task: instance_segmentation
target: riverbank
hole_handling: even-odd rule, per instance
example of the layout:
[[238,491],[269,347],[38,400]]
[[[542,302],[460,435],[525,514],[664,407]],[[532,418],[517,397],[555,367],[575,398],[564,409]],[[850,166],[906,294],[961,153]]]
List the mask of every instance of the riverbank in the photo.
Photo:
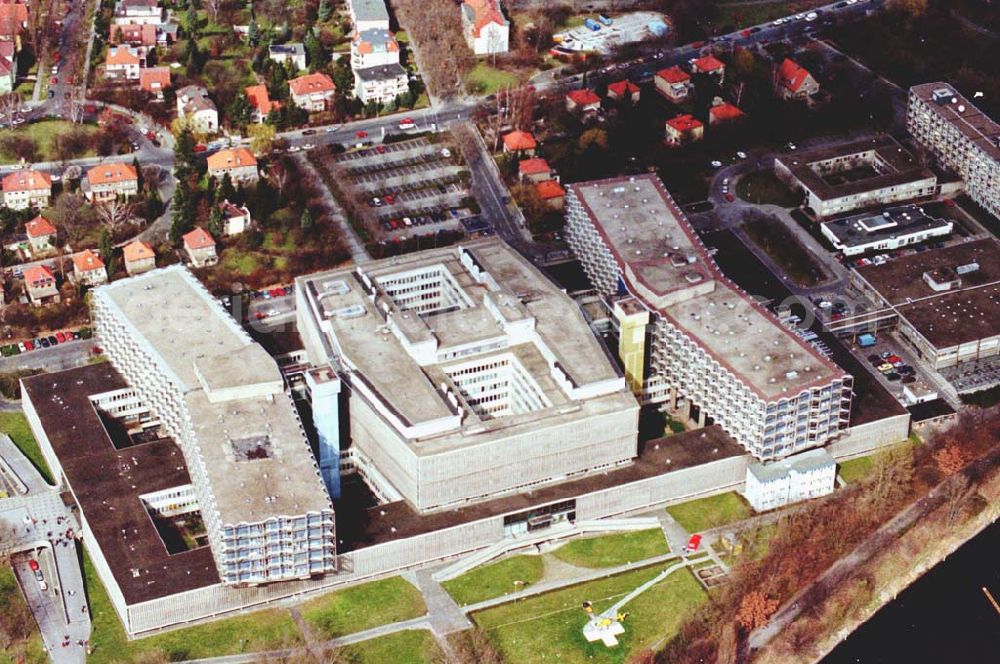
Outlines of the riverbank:
[[822,660],[851,634],[900,593],[941,562],[1000,518],[1000,472],[994,470],[971,495],[955,496],[962,504],[955,512],[955,501],[950,500],[918,522],[892,545],[850,575],[822,604],[818,612],[801,616],[753,658],[756,664],[773,664],[810,663]]

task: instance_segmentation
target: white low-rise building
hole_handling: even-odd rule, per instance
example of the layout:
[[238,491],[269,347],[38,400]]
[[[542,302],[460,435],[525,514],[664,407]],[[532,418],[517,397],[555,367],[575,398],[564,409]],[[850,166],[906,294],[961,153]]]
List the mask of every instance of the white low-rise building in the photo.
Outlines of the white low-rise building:
[[208,95],[207,89],[202,86],[191,85],[177,90],[176,97],[177,113],[179,118],[189,119],[192,129],[197,132],[206,133],[215,133],[219,127],[219,123],[217,107]]
[[350,17],[356,32],[362,32],[372,28],[389,30],[389,15],[384,0],[349,0]]
[[891,251],[905,246],[922,242],[935,237],[945,237],[951,234],[953,227],[953,222],[928,216],[920,207],[913,204],[886,209],[880,213],[862,214],[822,223],[820,229],[825,238],[830,241],[834,248],[847,256],[860,255],[870,251]]
[[354,91],[356,96],[365,103],[376,102],[384,104],[392,101],[408,91],[408,76],[402,65],[396,64],[383,65],[354,70]]
[[463,31],[469,46],[476,55],[487,55],[507,52],[509,48],[509,22],[502,12],[498,0],[464,0],[461,8]]
[[834,491],[837,465],[832,456],[824,449],[814,449],[768,464],[757,463],[750,466],[747,471],[744,493],[747,500],[756,511],[760,512],[829,494]]

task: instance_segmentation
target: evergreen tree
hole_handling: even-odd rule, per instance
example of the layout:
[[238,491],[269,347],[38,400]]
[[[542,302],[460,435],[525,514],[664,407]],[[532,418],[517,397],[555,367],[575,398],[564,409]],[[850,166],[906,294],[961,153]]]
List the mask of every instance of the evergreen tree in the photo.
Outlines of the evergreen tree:
[[313,218],[308,208],[305,208],[302,213],[300,220],[300,228],[304,231],[309,231],[313,226]]
[[308,56],[308,64],[310,71],[315,71],[321,68],[325,61],[323,48],[313,29],[309,29],[304,39],[304,47]]
[[252,116],[252,108],[245,94],[241,93],[236,96],[227,109],[227,114],[230,125],[242,131],[244,130],[251,120]]
[[248,41],[251,46],[256,46],[260,38],[260,33],[259,28],[255,20],[251,20],[248,27],[248,31],[247,35]]
[[236,198],[236,192],[231,179],[228,173],[225,173],[216,191],[216,200],[220,201],[225,200],[233,202]]
[[107,265],[108,261],[112,258],[113,252],[113,245],[111,236],[109,231],[106,227],[101,230],[99,245],[99,254],[102,260]]
[[194,149],[196,144],[193,134],[189,127],[184,127],[177,137],[174,150],[175,154],[176,171],[180,174],[186,170],[193,168],[195,161],[195,153]]
[[222,208],[217,204],[213,209],[210,215],[208,225],[208,231],[215,237],[220,237],[223,231],[224,221]]
[[143,190],[145,185],[144,178],[140,165],[137,158],[134,158],[132,164],[133,168],[136,172],[137,176],[137,188],[140,193]]
[[322,22],[328,21],[332,14],[332,6],[329,0],[320,0],[318,8],[318,20]]
[[188,35],[189,41],[195,41],[198,36],[198,26],[197,9],[193,2],[188,7],[185,14],[185,28]]

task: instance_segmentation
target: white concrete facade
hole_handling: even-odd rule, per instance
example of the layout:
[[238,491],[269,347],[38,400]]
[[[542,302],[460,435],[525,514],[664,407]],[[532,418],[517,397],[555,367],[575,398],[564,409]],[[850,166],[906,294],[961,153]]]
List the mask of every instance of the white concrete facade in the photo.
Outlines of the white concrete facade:
[[834,491],[837,469],[837,464],[833,457],[825,450],[819,449],[801,453],[770,464],[754,464],[747,469],[744,495],[754,509],[760,512],[829,494]]

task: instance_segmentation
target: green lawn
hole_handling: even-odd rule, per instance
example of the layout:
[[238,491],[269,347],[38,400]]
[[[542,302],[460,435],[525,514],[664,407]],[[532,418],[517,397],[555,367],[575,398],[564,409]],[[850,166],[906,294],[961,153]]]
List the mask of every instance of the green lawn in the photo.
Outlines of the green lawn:
[[736,187],[737,195],[742,199],[755,204],[772,204],[787,208],[796,207],[801,203],[801,197],[792,191],[774,175],[771,170],[750,173],[740,178]]
[[596,612],[604,610],[633,589],[662,571],[663,566],[653,566],[511,603],[476,613],[473,618],[490,636],[509,662],[529,662],[556,661],[569,664],[614,663],[624,662],[635,652],[673,636],[686,615],[706,598],[704,590],[688,570],[680,570],[633,600],[622,609],[629,614],[625,622],[625,633],[619,637],[620,646],[609,649],[601,643],[587,643],[581,632],[587,617],[580,607],[584,601],[592,601]]
[[[81,124],[77,125],[67,121],[59,120],[44,120],[36,122],[28,123],[16,129],[8,129],[0,130],[0,146],[3,144],[3,139],[9,136],[27,136],[33,139],[37,145],[38,161],[50,161],[56,159],[53,148],[52,142],[55,136],[74,131],[82,131],[91,136],[97,133],[98,129],[94,124]],[[0,159],[0,163],[13,163],[20,161],[13,155],[7,153],[0,147]],[[96,151],[91,148],[76,157],[87,157],[96,155]]]
[[714,24],[721,27],[727,26],[743,28],[753,26],[792,14],[803,12],[827,4],[827,0],[799,0],[795,2],[789,2],[782,0],[776,0],[772,2],[764,2],[760,4],[749,3],[732,5],[724,3],[719,4],[718,16]]
[[407,630],[350,645],[342,650],[351,664],[385,664],[390,662],[394,664],[435,664],[444,660],[441,652],[430,632],[423,630]]
[[686,530],[691,534],[750,517],[753,513],[752,509],[741,496],[734,492],[720,494],[671,506],[667,508],[668,513]]
[[305,603],[301,608],[303,618],[324,638],[328,639],[386,624],[418,617],[426,613],[426,607],[420,592],[412,584],[400,577],[392,577],[333,592]]
[[171,661],[176,661],[298,646],[303,645],[304,640],[287,609],[270,609],[169,632],[129,642],[89,557],[84,554],[84,572],[93,628],[91,638],[92,653],[88,660],[89,664],[128,662],[146,654],[159,653]]
[[43,664],[49,660],[45,653],[40,634],[21,593],[11,567],[5,566],[0,569],[0,631],[11,640],[4,642],[4,649],[0,654],[0,664]]
[[31,461],[48,483],[54,484],[53,476],[32,433],[24,415],[19,412],[5,412],[0,414],[0,430],[10,436],[15,444]]
[[552,553],[556,558],[573,565],[590,568],[612,567],[638,561],[669,552],[669,547],[660,527],[647,530],[621,533],[576,540],[569,542]]
[[537,582],[542,578],[544,565],[541,555],[516,555],[491,564],[480,566],[442,584],[446,591],[461,605],[474,603],[501,596],[522,589],[514,586],[514,581],[522,581],[529,585]]
[[873,456],[864,456],[839,463],[839,473],[844,482],[850,484],[864,479],[871,471],[873,467]]
[[512,73],[493,68],[484,62],[480,62],[466,75],[466,87],[472,93],[486,95],[495,93],[502,87],[514,86],[518,84],[518,77]]

